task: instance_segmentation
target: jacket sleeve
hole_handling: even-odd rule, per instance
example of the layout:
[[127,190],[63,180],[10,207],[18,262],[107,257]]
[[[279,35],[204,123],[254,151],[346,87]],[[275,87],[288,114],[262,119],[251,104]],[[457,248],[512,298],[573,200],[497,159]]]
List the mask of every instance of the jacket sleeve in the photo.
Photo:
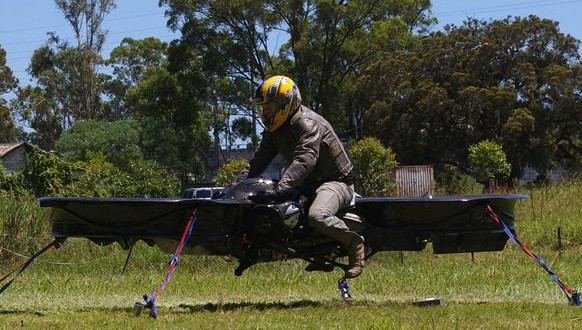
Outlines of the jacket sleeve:
[[263,132],[263,136],[260,144],[258,149],[255,153],[253,157],[249,162],[250,166],[247,177],[251,178],[259,176],[267,167],[273,159],[278,153],[278,151],[275,145],[271,134],[267,132]]
[[294,127],[295,134],[298,134],[298,142],[294,150],[294,154],[293,159],[283,175],[277,186],[277,190],[281,193],[285,193],[302,182],[315,167],[319,156],[320,146],[322,139],[322,135],[320,127],[316,121],[310,118],[301,118]]

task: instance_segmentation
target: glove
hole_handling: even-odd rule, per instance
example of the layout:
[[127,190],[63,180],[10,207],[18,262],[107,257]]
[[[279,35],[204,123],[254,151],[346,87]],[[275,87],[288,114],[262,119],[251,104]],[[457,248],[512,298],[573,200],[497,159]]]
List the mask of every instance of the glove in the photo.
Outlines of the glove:
[[280,201],[282,198],[281,194],[275,189],[273,188],[268,188],[264,190],[257,193],[256,195],[250,196],[247,198],[256,203],[266,204],[273,203]]

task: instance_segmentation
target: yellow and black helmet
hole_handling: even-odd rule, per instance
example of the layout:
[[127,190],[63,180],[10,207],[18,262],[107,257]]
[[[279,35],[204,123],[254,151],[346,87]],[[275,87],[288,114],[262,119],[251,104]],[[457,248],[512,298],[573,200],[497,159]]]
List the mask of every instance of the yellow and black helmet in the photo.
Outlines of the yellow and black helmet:
[[302,102],[299,90],[293,80],[285,76],[277,75],[266,80],[257,88],[255,98],[255,103],[262,106],[267,105],[274,107],[275,111],[262,111],[262,118],[267,131],[272,132],[278,129],[289,117],[293,115]]

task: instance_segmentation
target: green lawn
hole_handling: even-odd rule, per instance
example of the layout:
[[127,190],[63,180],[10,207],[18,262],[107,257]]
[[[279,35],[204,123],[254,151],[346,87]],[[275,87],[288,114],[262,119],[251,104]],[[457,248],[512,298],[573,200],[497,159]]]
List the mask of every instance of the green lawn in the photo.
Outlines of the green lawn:
[[[335,285],[341,271],[330,273],[308,273],[303,271],[304,262],[296,261],[263,264],[250,268],[240,278],[232,275],[237,264],[220,257],[184,256],[168,287],[158,298],[159,316],[155,321],[144,313],[139,318],[131,315],[134,303],[157,288],[166,274],[168,255],[142,244],[136,245],[126,273],[121,273],[127,252],[115,245],[100,247],[81,239],[70,239],[59,249],[49,251],[20,276],[9,289],[0,295],[0,329],[50,329],[81,328],[117,329],[170,328],[221,329],[441,329],[576,329],[582,320],[582,306],[569,306],[563,293],[540,266],[509,241],[503,252],[470,254],[434,255],[430,249],[420,252],[393,252],[381,253],[373,257],[360,277],[350,281],[353,300],[345,303]],[[566,284],[582,289],[582,225],[581,184],[537,190],[523,191],[533,198],[519,202],[516,227],[522,241],[543,258]],[[444,301],[443,306],[419,307],[413,305],[414,301],[436,296]],[[14,266],[2,266],[1,276]],[[556,236],[560,227],[561,240]]]

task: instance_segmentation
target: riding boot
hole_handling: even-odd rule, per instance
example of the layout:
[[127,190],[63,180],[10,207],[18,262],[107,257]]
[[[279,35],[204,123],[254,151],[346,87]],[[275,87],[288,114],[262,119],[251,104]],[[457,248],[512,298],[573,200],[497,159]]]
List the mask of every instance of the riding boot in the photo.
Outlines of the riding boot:
[[355,236],[351,241],[346,247],[348,254],[349,261],[348,268],[345,272],[345,278],[354,278],[359,276],[362,272],[364,267],[365,259],[365,247],[363,238],[358,234],[356,238]]
[[[345,272],[345,278],[354,278],[360,275],[363,271],[365,260],[365,249],[364,238],[358,234],[348,229],[343,222],[338,221],[334,225],[336,226],[330,226],[320,227],[319,230],[322,234],[326,235],[340,242],[346,249],[348,256],[348,266]],[[343,225],[344,228],[340,227]]]

